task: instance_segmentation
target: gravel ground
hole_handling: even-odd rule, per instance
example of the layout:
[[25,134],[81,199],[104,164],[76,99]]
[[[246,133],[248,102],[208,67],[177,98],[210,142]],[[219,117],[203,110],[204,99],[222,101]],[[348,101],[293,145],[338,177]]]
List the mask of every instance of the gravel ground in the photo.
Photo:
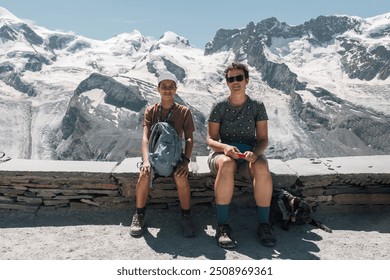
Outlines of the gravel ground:
[[231,223],[238,246],[235,250],[225,250],[217,246],[215,241],[214,210],[209,206],[197,206],[192,209],[199,233],[195,238],[184,238],[181,233],[180,220],[180,211],[176,209],[147,209],[147,230],[141,238],[133,238],[128,234],[131,220],[130,210],[117,211],[107,210],[77,212],[59,208],[55,212],[43,211],[29,213],[6,210],[0,210],[0,260],[167,260],[176,259],[191,260],[195,259],[204,260],[358,260],[390,260],[390,209],[385,207],[382,211],[362,211],[351,213],[336,213],[328,212],[314,213],[314,217],[333,229],[331,234],[309,225],[296,226],[287,231],[281,230],[278,226],[274,226],[278,241],[274,249],[261,246],[256,235],[256,221],[255,210],[251,208],[233,207],[231,211]]

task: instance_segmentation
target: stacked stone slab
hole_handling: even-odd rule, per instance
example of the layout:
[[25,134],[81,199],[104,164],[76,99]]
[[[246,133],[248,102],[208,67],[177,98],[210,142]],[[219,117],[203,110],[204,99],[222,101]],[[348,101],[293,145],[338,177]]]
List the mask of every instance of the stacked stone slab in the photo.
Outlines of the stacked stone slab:
[[88,205],[97,206],[106,206],[118,202],[118,198],[122,198],[119,194],[118,186],[111,174],[117,163],[115,162],[92,162],[70,161],[44,161],[13,159],[0,165],[0,208],[15,209],[26,211],[35,211],[41,208],[55,208],[67,207],[88,209]]
[[[141,158],[128,158],[121,162],[47,161],[13,159],[9,161],[0,163],[0,208],[28,211],[36,211],[40,209],[55,209],[67,207],[71,209],[83,210],[127,208],[135,202],[135,188],[138,178]],[[274,159],[269,159],[269,165],[275,189],[283,188],[300,195],[313,206],[322,206],[335,209],[346,206],[373,206],[390,205],[390,156],[368,156],[366,157],[349,157],[316,159],[302,158],[285,161]],[[213,185],[215,178],[210,172],[207,165],[207,157],[197,157],[190,165],[190,171],[191,199],[193,204],[213,203],[214,199]],[[176,188],[172,178],[161,177],[153,179],[149,196],[148,207],[167,208],[179,206]],[[241,177],[236,174],[234,197],[234,203],[243,203],[249,206],[254,205],[252,182],[245,177]]]
[[362,156],[360,157],[348,157],[313,159],[296,159],[285,162],[289,167],[297,173],[298,177],[296,184],[291,186],[290,189],[299,191],[311,204],[332,206],[334,208],[351,205],[362,205],[371,206],[390,205],[390,156]]

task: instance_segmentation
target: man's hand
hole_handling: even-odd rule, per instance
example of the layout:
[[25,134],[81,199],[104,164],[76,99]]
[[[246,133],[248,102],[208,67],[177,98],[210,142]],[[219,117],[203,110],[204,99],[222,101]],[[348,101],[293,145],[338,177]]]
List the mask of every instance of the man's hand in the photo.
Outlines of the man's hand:
[[151,167],[149,161],[145,161],[142,165],[140,170],[143,175],[146,175],[150,173]]
[[187,177],[189,173],[189,169],[188,167],[189,163],[188,162],[184,160],[177,166],[174,172],[174,175],[181,177]]

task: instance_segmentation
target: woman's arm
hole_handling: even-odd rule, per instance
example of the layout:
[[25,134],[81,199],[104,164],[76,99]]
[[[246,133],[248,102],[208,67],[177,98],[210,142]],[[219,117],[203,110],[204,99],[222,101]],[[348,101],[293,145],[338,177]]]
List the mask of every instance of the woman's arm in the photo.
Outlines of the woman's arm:
[[254,153],[258,156],[259,156],[265,153],[264,152],[268,145],[268,121],[264,120],[260,121],[257,121],[256,124],[256,144],[254,149]]
[[216,152],[222,152],[226,155],[231,157],[235,159],[238,159],[238,153],[240,152],[236,147],[226,144],[220,142],[220,134],[219,136],[220,123],[214,122],[210,122],[208,123],[207,142],[208,146],[214,150]]

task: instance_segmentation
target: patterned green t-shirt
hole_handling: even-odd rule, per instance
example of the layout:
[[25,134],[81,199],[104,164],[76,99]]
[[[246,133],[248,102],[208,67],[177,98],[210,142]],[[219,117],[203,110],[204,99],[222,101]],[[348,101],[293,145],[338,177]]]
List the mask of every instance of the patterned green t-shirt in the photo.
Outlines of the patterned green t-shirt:
[[252,149],[256,143],[256,121],[268,120],[268,116],[263,102],[249,98],[249,95],[246,101],[241,107],[235,107],[231,105],[227,98],[214,104],[209,117],[208,122],[216,122],[220,123],[220,139],[222,143],[233,144],[242,144],[249,145]]

